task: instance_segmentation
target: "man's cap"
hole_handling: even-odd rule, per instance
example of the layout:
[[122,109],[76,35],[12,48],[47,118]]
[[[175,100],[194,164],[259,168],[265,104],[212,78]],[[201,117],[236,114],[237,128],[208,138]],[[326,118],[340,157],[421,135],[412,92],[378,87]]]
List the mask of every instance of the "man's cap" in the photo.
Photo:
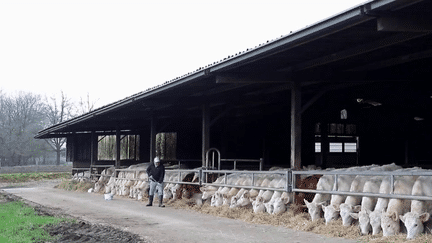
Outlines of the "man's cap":
[[161,160],[157,157],[155,157],[154,160],[155,163],[159,163],[160,161]]

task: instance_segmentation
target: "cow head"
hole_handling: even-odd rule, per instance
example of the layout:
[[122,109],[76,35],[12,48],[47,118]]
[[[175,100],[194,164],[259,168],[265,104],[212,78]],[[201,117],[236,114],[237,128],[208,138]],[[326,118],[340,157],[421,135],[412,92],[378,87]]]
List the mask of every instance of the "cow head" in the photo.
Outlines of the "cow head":
[[366,210],[362,210],[358,212],[360,213],[350,213],[351,217],[359,220],[359,226],[362,235],[368,235],[372,229],[370,222],[370,218],[369,216],[372,211],[367,209]]
[[381,227],[383,231],[383,236],[392,236],[398,234],[400,231],[400,227],[399,216],[397,212],[386,212],[381,215]]
[[214,206],[217,207],[222,206],[223,204],[223,194],[217,191],[214,195]]
[[270,202],[264,203],[266,210],[269,214],[272,214],[274,209],[274,206],[272,201],[268,201]]
[[314,221],[320,218],[321,218],[322,214],[322,207],[324,204],[324,202],[318,203],[313,202],[309,203],[308,201],[304,199],[304,201],[308,209],[308,213],[310,214],[312,222],[313,221]]
[[244,207],[250,205],[251,203],[249,192],[250,191],[246,191],[240,198],[237,202],[238,205],[242,207]]
[[273,214],[280,214],[286,211],[287,210],[286,205],[288,204],[289,200],[289,198],[287,197],[281,197],[275,200],[273,207]]
[[338,205],[334,205],[324,206],[323,204],[322,208],[324,212],[324,217],[326,224],[330,223],[330,222],[335,220],[338,219],[338,218],[340,214],[340,209]]
[[400,219],[404,224],[407,230],[407,239],[413,239],[423,233],[424,229],[424,223],[428,221],[430,218],[430,214],[426,212],[421,214],[412,212],[409,212],[404,215],[399,217],[401,218]]
[[342,219],[343,226],[350,226],[352,223],[354,218],[351,215],[351,213],[357,213],[360,211],[361,207],[360,205],[352,206],[348,204],[344,203],[343,202],[340,206],[340,215]]
[[103,183],[97,182],[95,183],[94,192],[97,192],[95,193],[99,192],[103,187]]
[[223,194],[223,205],[230,206],[231,196],[230,198],[227,194]]
[[216,190],[209,190],[206,188],[201,187],[200,189],[202,193],[202,199],[205,200],[211,197],[215,194]]
[[255,201],[252,202],[253,208],[254,213],[265,212],[266,209],[264,203],[264,198],[263,198],[260,196],[258,196]]
[[380,233],[381,231],[381,217],[383,213],[385,211],[384,209],[381,211],[374,211],[369,214],[370,222],[372,229],[372,235],[376,235]]
[[163,195],[163,199],[166,200],[168,200],[172,198],[173,196],[172,192],[170,187],[165,187],[163,191],[164,191]]

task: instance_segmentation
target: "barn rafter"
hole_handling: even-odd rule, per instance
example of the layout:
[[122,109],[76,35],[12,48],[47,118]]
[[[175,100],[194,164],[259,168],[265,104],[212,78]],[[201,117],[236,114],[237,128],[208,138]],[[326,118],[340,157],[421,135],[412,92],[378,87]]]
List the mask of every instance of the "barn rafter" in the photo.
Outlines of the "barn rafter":
[[[401,163],[432,161],[432,154],[419,151],[432,143],[421,131],[429,134],[432,130],[432,89],[430,83],[432,72],[432,2],[428,0],[405,1],[393,0],[372,0],[359,5],[292,33],[285,35],[196,70],[157,86],[146,90],[83,115],[42,130],[35,138],[67,137],[69,143],[73,136],[85,136],[107,134],[137,134],[150,138],[142,140],[141,158],[152,158],[154,154],[154,137],[159,130],[177,132],[179,155],[204,161],[205,151],[211,147],[220,148],[224,157],[245,157],[249,154],[254,158],[264,157],[267,164],[290,166],[296,168],[303,164],[332,165],[328,144],[323,146],[323,156],[319,157],[312,147],[318,140],[326,142],[338,137],[329,130],[349,132],[349,136],[360,137],[362,154],[357,153],[356,163],[368,163],[372,160],[397,160]],[[388,150],[394,148],[399,152],[393,156],[379,152],[379,145]],[[345,110],[347,117],[341,119],[341,110]],[[382,105],[371,105],[372,100]],[[85,151],[94,150],[94,145]],[[358,99],[371,102],[357,102]],[[375,158],[373,154],[382,154]]]

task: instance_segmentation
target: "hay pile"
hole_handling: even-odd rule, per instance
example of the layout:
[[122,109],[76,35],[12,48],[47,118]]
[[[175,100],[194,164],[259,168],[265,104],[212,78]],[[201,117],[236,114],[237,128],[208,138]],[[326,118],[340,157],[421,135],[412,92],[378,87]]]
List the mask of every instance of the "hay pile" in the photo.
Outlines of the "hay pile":
[[[377,243],[401,243],[403,242],[418,243],[432,242],[432,235],[422,235],[414,240],[406,241],[406,234],[401,234],[397,236],[389,237],[383,237],[381,232],[378,236],[367,235],[369,236],[360,236],[360,231],[357,225],[353,225],[349,227],[344,227],[341,220],[334,221],[326,225],[323,219],[312,222],[309,217],[308,213],[303,212],[303,208],[297,205],[291,205],[287,211],[279,215],[271,215],[267,213],[253,213],[252,208],[236,208],[232,209],[227,206],[215,207],[211,207],[207,202],[200,206],[192,199],[183,199],[181,200],[170,200],[164,203],[168,206],[178,209],[191,210],[215,216],[241,220],[252,223],[286,227],[291,229],[319,234],[331,237],[338,237],[357,240],[360,242]],[[67,190],[80,191],[86,192],[90,188],[94,188],[94,183],[84,182],[79,182],[71,180],[64,180],[56,187]],[[146,194],[141,201],[144,203],[148,203],[148,198]],[[153,203],[158,203],[158,197],[155,198]]]
[[[277,226],[281,226],[296,230],[310,232],[323,235],[330,237],[338,237],[357,240],[360,242],[381,243],[385,243],[392,242],[397,243],[408,242],[406,239],[406,234],[401,234],[397,236],[389,237],[383,237],[382,233],[376,236],[369,235],[367,236],[360,236],[360,231],[357,225],[353,225],[349,227],[344,227],[340,219],[326,225],[323,219],[312,222],[308,214],[302,211],[300,207],[295,205],[291,205],[289,210],[279,215],[271,215],[267,213],[260,213],[256,214],[249,208],[237,208],[231,209],[227,206],[213,207],[206,203],[201,206],[196,205],[193,200],[181,199],[183,200],[172,200],[167,202],[166,205],[179,209],[192,210],[202,213],[222,217],[242,220],[247,222]],[[432,242],[432,235],[422,235],[416,239],[408,241],[411,243],[419,243]]]
[[94,183],[88,182],[79,182],[75,180],[62,180],[60,184],[54,187],[57,188],[62,189],[70,191],[74,191],[87,192],[90,188],[94,188]]

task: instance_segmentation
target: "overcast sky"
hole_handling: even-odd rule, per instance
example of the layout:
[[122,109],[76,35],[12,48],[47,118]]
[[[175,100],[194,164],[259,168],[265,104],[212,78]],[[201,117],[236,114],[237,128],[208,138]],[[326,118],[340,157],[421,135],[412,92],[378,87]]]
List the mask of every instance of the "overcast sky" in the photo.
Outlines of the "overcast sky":
[[364,2],[365,0],[196,0],[143,0],[139,1],[125,0],[50,0],[41,1],[0,0],[0,91],[11,93],[20,90],[46,95],[59,94],[61,89],[70,97],[77,99],[84,97],[89,93],[91,100],[98,100],[95,106],[103,106],[190,72],[231,55],[312,24]]

